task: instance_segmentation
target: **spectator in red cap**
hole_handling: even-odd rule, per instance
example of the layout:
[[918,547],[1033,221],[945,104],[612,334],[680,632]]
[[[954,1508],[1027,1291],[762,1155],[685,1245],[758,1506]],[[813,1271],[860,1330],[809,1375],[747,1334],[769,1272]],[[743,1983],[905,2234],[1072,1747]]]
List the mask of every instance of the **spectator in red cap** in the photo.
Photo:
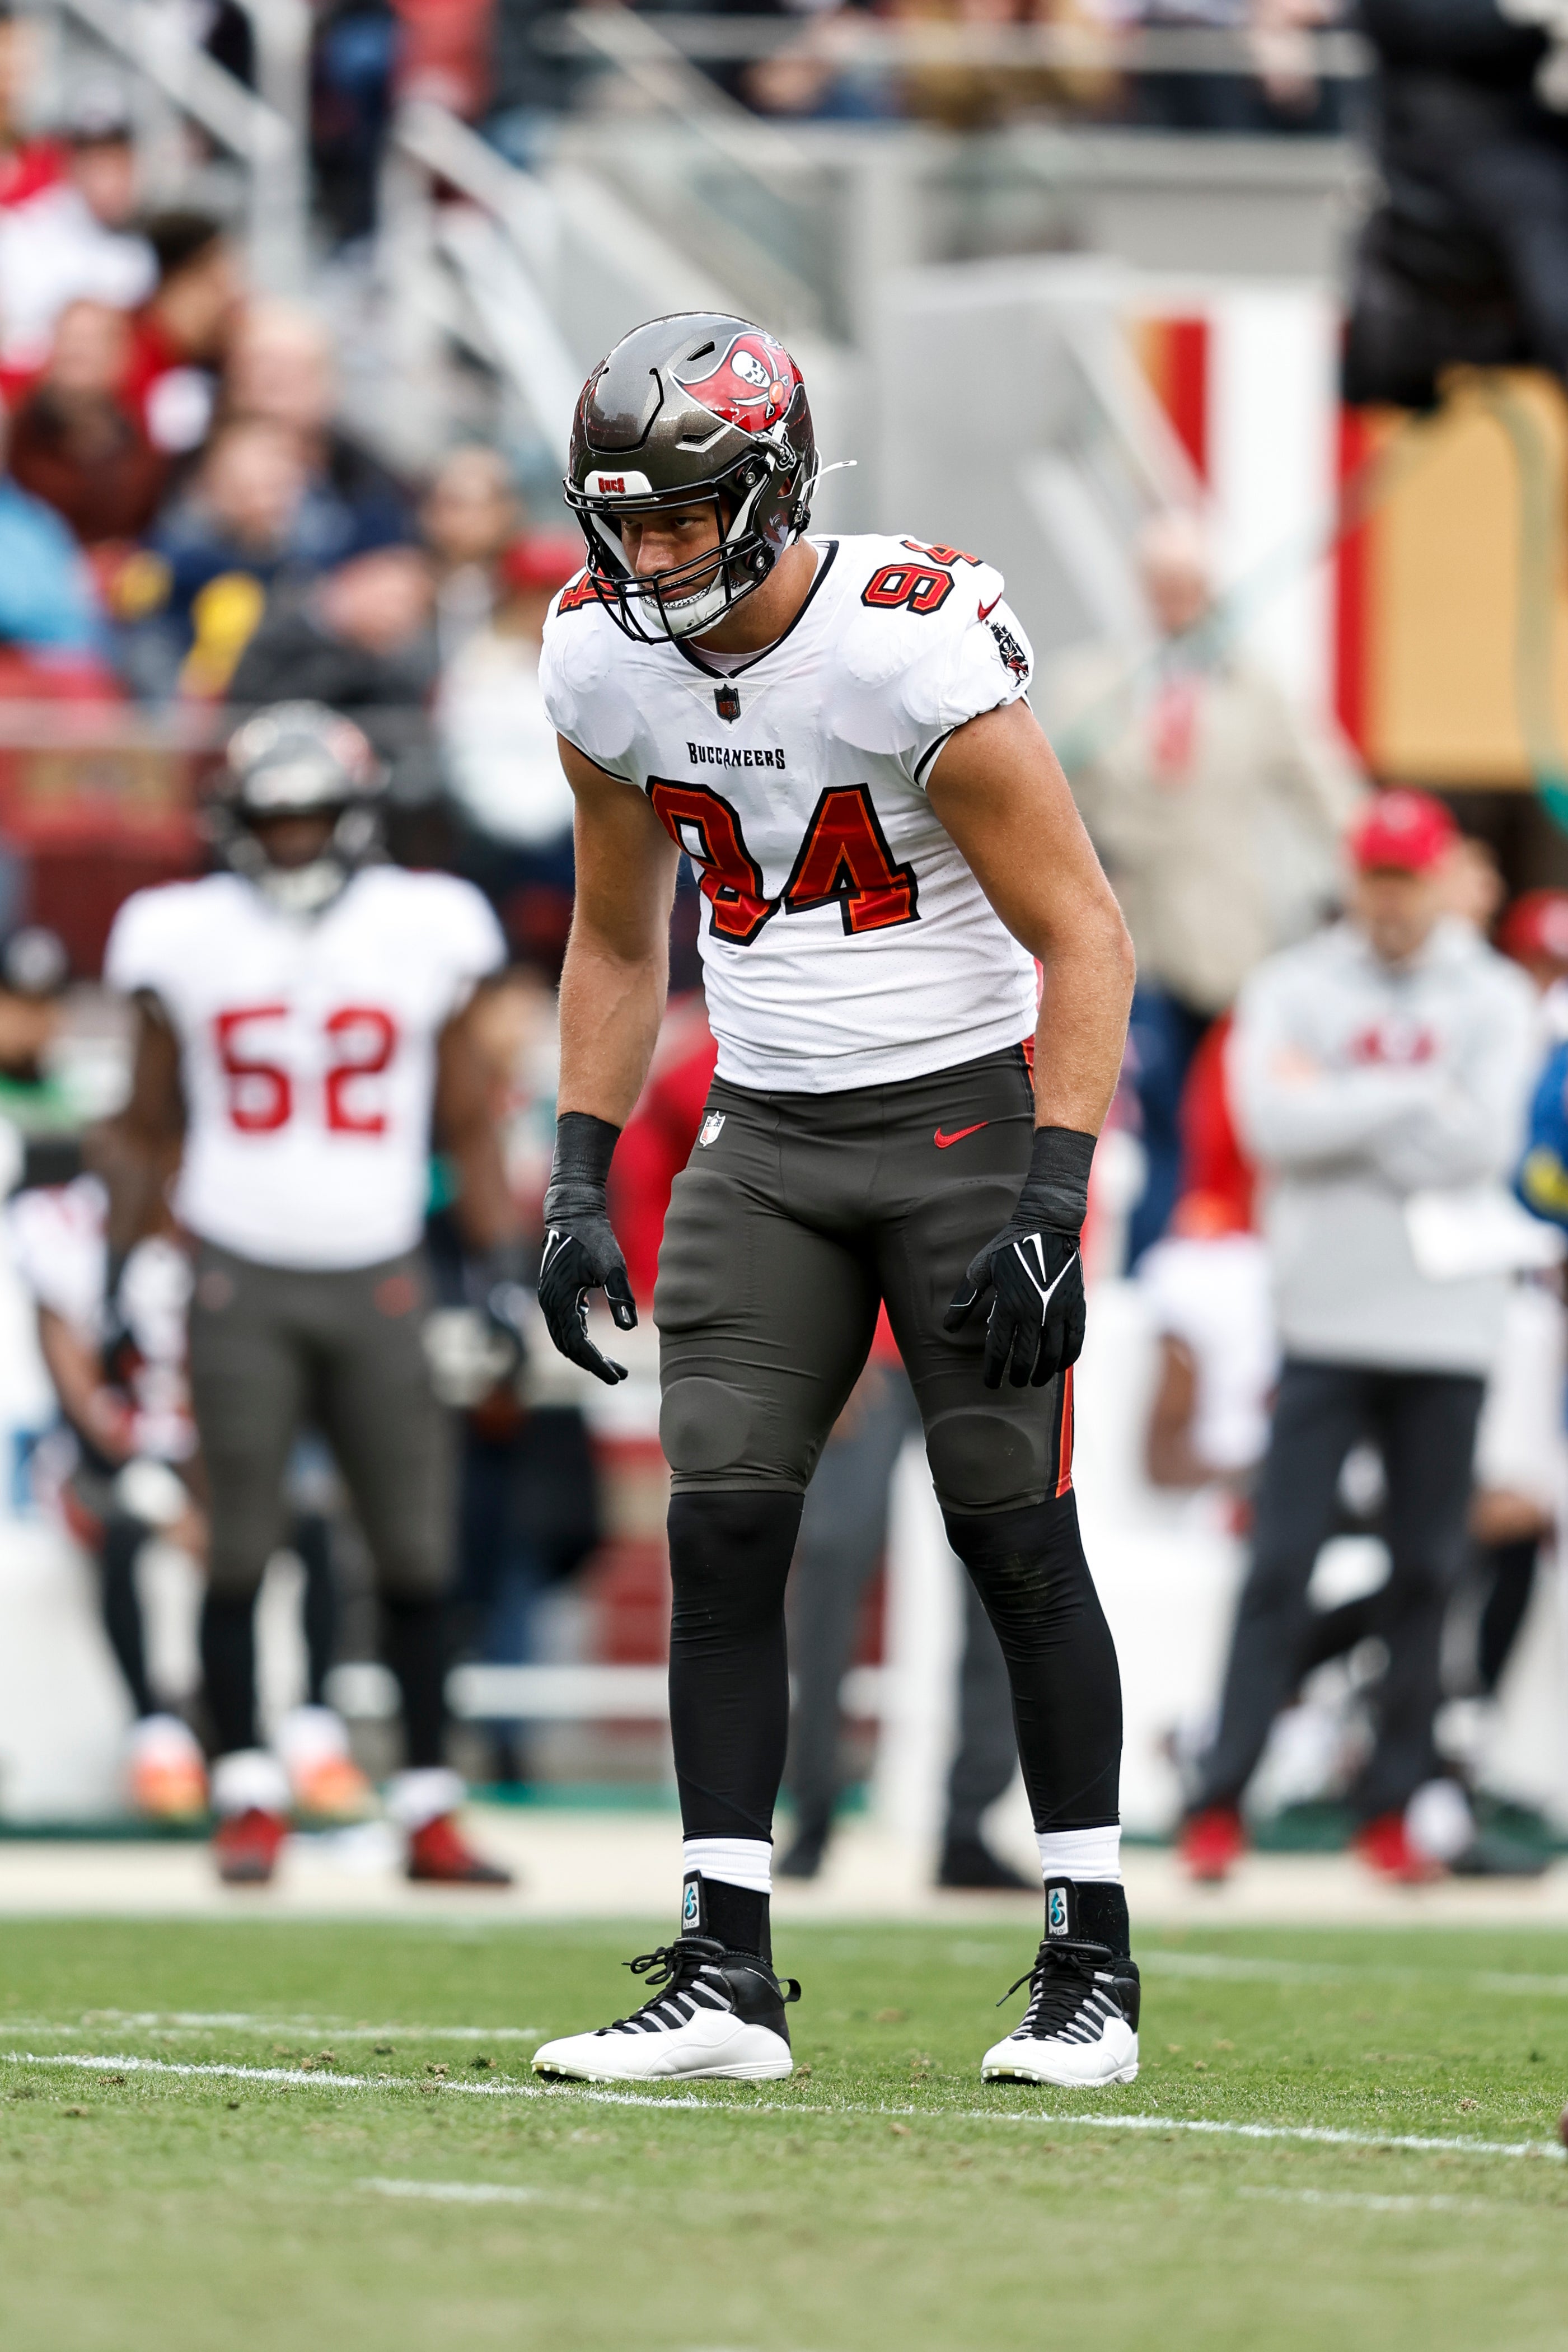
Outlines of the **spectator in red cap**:
[[1544,996],[1568,975],[1568,889],[1539,888],[1525,892],[1509,905],[1497,929],[1496,942],[1499,950],[1521,965]]
[[1516,1160],[1531,1059],[1534,1007],[1525,978],[1446,908],[1445,867],[1458,837],[1447,809],[1422,793],[1390,790],[1363,810],[1348,839],[1355,876],[1347,919],[1263,964],[1241,992],[1229,1059],[1231,1097],[1241,1144],[1260,1164],[1282,1367],[1258,1494],[1251,1564],[1239,1606],[1217,1734],[1183,1834],[1186,1860],[1198,1877],[1222,1877],[1243,1845],[1239,1804],[1275,1717],[1299,1681],[1313,1619],[1306,1593],[1317,1554],[1333,1528],[1339,1474],[1353,1445],[1371,1439],[1385,1461],[1390,1576],[1379,1613],[1389,1658],[1380,1694],[1375,1746],[1352,1794],[1364,1860],[1399,1879],[1434,1874],[1439,1858],[1418,1842],[1419,1794],[1441,1780],[1433,1741],[1443,1608],[1463,1563],[1477,1416],[1502,1328],[1509,1286],[1492,1244],[1503,1181]]

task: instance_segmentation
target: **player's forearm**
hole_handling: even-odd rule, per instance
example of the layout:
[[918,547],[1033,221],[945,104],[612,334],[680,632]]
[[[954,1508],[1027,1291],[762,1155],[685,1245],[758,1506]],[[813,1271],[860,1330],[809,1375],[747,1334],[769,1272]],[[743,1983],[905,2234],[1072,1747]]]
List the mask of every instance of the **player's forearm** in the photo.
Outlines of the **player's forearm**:
[[167,1186],[180,1164],[185,1121],[179,1045],[171,1023],[157,1000],[146,992],[138,1000],[136,1036],[130,1097],[103,1137],[103,1172],[109,1193],[108,1237],[111,1257],[121,1257],[140,1240],[157,1231],[162,1220]]
[[1036,1044],[1037,1124],[1097,1135],[1109,1108],[1119,1073],[1135,973],[1134,951],[1119,906],[1092,848],[1057,761],[1027,705],[1016,700],[958,727],[932,766],[926,789],[932,809],[956,845],[1002,923],[1041,963],[1043,992]]
[[126,1404],[107,1388],[99,1355],[55,1311],[41,1307],[37,1319],[40,1351],[65,1419],[110,1461],[123,1461],[130,1453],[130,1423]]
[[667,992],[667,949],[662,937],[656,948],[634,959],[621,956],[580,915],[566,956],[560,992],[561,1064],[558,1111],[585,1113],[623,1128],[642,1091],[659,1032]]
[[454,1210],[465,1240],[472,1250],[483,1254],[494,1252],[522,1240],[523,1223],[508,1187],[499,1146],[493,1126],[486,1120],[451,1139],[450,1152],[460,1181]]
[[1133,950],[1120,912],[1107,889],[1104,901],[1084,910],[1065,939],[1042,938],[1036,946],[1044,976],[1035,1049],[1036,1121],[1039,1127],[1061,1127],[1097,1136],[1108,1111],[1121,1068],[1134,977]]
[[172,1148],[166,1142],[152,1143],[130,1133],[122,1124],[120,1133],[120,1147],[106,1173],[109,1200],[107,1234],[111,1259],[120,1261],[139,1242],[158,1231],[162,1225],[172,1161],[177,1164],[177,1142]]

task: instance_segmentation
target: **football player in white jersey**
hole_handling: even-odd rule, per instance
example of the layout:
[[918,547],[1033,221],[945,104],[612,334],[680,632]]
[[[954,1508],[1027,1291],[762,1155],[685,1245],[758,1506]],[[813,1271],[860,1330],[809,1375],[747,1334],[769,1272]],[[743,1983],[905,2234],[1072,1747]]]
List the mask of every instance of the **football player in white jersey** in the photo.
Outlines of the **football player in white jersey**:
[[433,1392],[420,1332],[428,1295],[421,1247],[433,1119],[457,1167],[466,1237],[495,1258],[497,1311],[515,1294],[517,1227],[465,1014],[477,985],[505,961],[504,940],[486,900],[466,882],[376,861],[378,766],[360,730],[321,706],[295,703],[256,714],[234,737],[221,801],[227,870],[136,894],[120,909],[106,954],[106,977],[139,1007],[133,1087],[121,1124],[131,1157],[114,1196],[111,1245],[121,1252],[152,1223],[170,1165],[179,1163],[173,1206],[197,1248],[190,1328],[190,1387],[211,1494],[210,1580],[203,1623],[204,1675],[218,1752],[212,1780],[219,1871],[236,1883],[268,1879],[286,1828],[287,1784],[279,1762],[257,1744],[253,1606],[267,1559],[282,1539],[285,1468],[300,1422],[309,1419],[333,1448],[378,1571],[386,1652],[402,1690],[407,1767],[389,1790],[389,1810],[408,1833],[411,1876],[498,1884],[507,1876],[476,1857],[454,1823],[463,1786],[443,1765],[445,1598],[453,1560],[451,1433]]
[[534,2065],[563,2077],[784,2076],[793,2062],[768,1926],[772,1822],[789,1720],[783,1596],[805,1488],[885,1307],[917,1396],[947,1534],[979,1590],[1005,1654],[1044,1877],[1045,1925],[1021,2024],[983,2057],[986,2076],[1084,2085],[1134,2078],[1139,1994],[1119,1866],[1120,1692],[1115,1654],[1080,1544],[1071,1478],[1071,1375],[1085,1318],[1078,1244],[1094,1140],[1116,1082],[1133,980],[1130,941],[1057,764],[1025,700],[1032,657],[995,571],[961,550],[909,538],[807,536],[818,458],[800,373],[778,341],[737,318],[689,313],[635,330],[593,372],[578,404],[566,494],[585,529],[590,565],[551,608],[540,674],[576,801],[578,898],[563,982],[560,1111],[538,1293],[557,1346],[609,1381],[622,1375],[588,1338],[586,1297],[601,1286],[622,1329],[637,1313],[604,1202],[611,1155],[645,1075],[664,1000],[668,910],[683,849],[709,903],[701,942],[718,1068],[695,1149],[671,1197],[653,1308],[661,1337],[662,1441],[673,1472],[671,1716],[685,1841],[681,1935],[632,1964],[653,1996],[616,2025],[545,2044]]

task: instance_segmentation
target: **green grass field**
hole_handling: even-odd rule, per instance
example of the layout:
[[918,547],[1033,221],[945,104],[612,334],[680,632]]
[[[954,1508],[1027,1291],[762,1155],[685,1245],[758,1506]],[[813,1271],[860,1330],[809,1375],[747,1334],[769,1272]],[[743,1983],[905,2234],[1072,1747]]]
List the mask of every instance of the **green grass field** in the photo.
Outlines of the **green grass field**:
[[1561,1937],[1521,1932],[1194,1933],[1145,1939],[1144,2069],[1137,2084],[1098,2097],[980,2085],[977,2061],[996,2030],[995,1999],[1030,1958],[1029,1936],[999,1926],[788,1929],[778,1957],[805,1980],[789,2084],[620,2095],[535,2087],[528,2065],[534,2041],[630,2006],[621,1959],[659,1939],[634,1927],[33,1922],[0,1926],[0,2336],[6,2352],[349,2352],[479,2347],[698,2352],[1010,2352],[1063,2344],[1181,2351],[1562,2347],[1568,2338],[1568,2168],[1554,2147],[1568,2078],[1568,1976]]

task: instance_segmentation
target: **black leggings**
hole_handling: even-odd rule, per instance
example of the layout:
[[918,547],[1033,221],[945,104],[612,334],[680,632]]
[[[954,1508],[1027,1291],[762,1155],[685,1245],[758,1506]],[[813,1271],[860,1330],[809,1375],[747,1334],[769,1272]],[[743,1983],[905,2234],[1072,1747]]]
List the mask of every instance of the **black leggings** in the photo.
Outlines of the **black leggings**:
[[686,1834],[768,1839],[787,1748],[789,1700],[784,1594],[806,1489],[832,1426],[865,1361],[883,1301],[914,1388],[950,1543],[971,1574],[1007,1660],[1026,1787],[1040,1830],[1100,1827],[1116,1822],[1122,1706],[1114,1648],[1083,1557],[1071,1488],[1071,1374],[1041,1388],[983,1387],[983,1322],[947,1333],[943,1316],[969,1261],[1009,1216],[1030,1161],[1034,1100],[1022,1053],[1014,1048],[916,1079],[822,1096],[758,1093],[716,1080],[700,1139],[674,1189],[661,1253],[654,1316],[661,1335],[662,1436],[674,1477],[669,1523],[674,1599],[670,1684],[674,1758]]
[[1239,1802],[1274,1723],[1311,1656],[1312,1615],[1306,1594],[1317,1556],[1334,1528],[1339,1475],[1351,1448],[1364,1436],[1376,1441],[1388,1482],[1385,1532],[1391,1557],[1390,1581],[1375,1598],[1375,1628],[1389,1647],[1389,1665],[1379,1694],[1376,1745],[1352,1797],[1356,1811],[1366,1820],[1400,1808],[1437,1769],[1432,1725],[1439,1696],[1439,1655],[1444,1612],[1463,1563],[1474,1439],[1483,1386],[1478,1377],[1288,1360],[1281,1376],[1257,1505],[1251,1566],[1239,1600],[1216,1741],[1202,1768],[1197,1806]]
[[[669,1524],[674,1596],[670,1669],[672,1733],[685,1834],[769,1840],[788,1738],[789,1693],[783,1598],[800,1516],[801,1498],[775,1491],[678,1493],[672,1500]],[[946,1515],[948,1538],[973,1578],[1008,1664],[1019,1753],[1035,1825],[1040,1832],[1103,1826],[1116,1822],[1122,1726],[1120,1687],[1113,1643],[1089,1572],[1071,1491],[1040,1504],[994,1516]]]

